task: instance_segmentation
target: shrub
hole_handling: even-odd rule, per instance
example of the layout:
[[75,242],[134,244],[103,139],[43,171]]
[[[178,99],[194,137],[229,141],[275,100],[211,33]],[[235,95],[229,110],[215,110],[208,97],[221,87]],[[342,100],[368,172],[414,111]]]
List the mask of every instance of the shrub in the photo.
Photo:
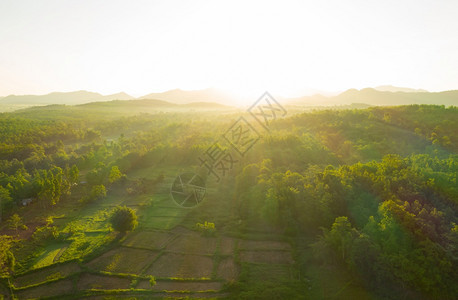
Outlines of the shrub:
[[106,189],[104,185],[102,184],[98,185],[93,186],[90,192],[90,194],[82,199],[81,198],[81,202],[86,203],[90,202],[94,202],[103,199],[105,196],[106,198]]
[[37,227],[35,231],[32,235],[32,238],[34,242],[39,243],[43,242],[46,240],[51,239],[55,239],[59,238],[59,232],[56,226],[42,226],[41,227]]
[[110,218],[110,222],[114,230],[121,232],[131,231],[135,229],[138,223],[137,218],[137,216],[134,210],[125,206],[117,206],[113,211],[113,212]]
[[205,235],[213,235],[216,231],[215,225],[214,223],[205,221],[202,225],[202,223],[198,223],[196,224],[196,228],[200,231]]
[[150,275],[149,278],[149,282],[151,286],[152,287],[156,285],[156,282],[155,277]]

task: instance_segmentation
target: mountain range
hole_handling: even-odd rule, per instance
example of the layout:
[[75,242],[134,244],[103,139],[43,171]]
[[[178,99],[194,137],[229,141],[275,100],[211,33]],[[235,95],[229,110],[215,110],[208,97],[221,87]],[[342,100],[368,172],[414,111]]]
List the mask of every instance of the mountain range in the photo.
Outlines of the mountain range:
[[[458,90],[439,92],[429,92],[425,90],[420,90],[390,86],[381,86],[374,88],[367,88],[359,90],[355,89],[351,89],[336,95],[324,96],[320,94],[293,98],[289,98],[275,97],[285,104],[301,106],[325,106],[346,105],[354,103],[361,103],[369,105],[394,105],[427,104],[448,105],[458,106]],[[58,104],[75,105],[93,102],[103,102],[117,100],[159,100],[177,104],[204,103],[215,103],[229,105],[237,103],[236,99],[231,97],[216,89],[209,89],[189,91],[175,89],[160,93],[152,93],[136,98],[123,92],[110,95],[104,95],[97,93],[86,91],[64,92],[56,92],[45,95],[11,95],[4,97],[0,97],[0,105],[41,105]]]
[[361,90],[351,89],[337,95],[328,97],[320,95],[309,96],[285,99],[284,102],[295,105],[305,105],[310,106],[319,105],[324,106],[341,105],[345,105],[353,103],[362,103],[370,105],[387,105],[392,106],[399,105],[422,104],[433,104],[451,106],[458,106],[458,90],[438,92],[417,91],[413,92],[395,91],[397,92],[386,91],[382,91],[372,88],[366,88]]
[[415,92],[428,92],[427,90],[421,89],[415,89],[402,87],[398,87],[390,85],[385,85],[381,86],[378,86],[373,89],[380,91],[397,92],[404,92],[408,93]]
[[151,93],[144,96],[139,97],[138,99],[156,99],[173,103],[180,104],[186,104],[198,102],[212,102],[222,104],[228,104],[232,103],[234,99],[220,91],[216,89],[209,88],[209,89],[187,91],[179,89],[175,89],[160,93]]
[[115,94],[109,95],[104,95],[97,93],[85,91],[76,91],[74,92],[56,92],[44,95],[11,95],[1,98],[0,99],[0,104],[10,104],[33,105],[65,104],[70,105],[74,105],[86,103],[91,102],[98,102],[116,100],[131,100],[135,99],[135,98],[123,92]]

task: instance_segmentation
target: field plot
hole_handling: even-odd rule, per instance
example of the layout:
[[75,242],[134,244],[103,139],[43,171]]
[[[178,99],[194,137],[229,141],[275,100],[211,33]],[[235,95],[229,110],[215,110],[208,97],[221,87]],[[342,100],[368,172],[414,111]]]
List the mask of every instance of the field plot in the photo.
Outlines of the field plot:
[[232,255],[234,254],[234,250],[236,239],[228,237],[221,237],[220,242],[220,253],[223,255]]
[[175,235],[169,232],[155,231],[141,231],[136,233],[131,233],[124,242],[123,245],[125,246],[155,250],[162,249],[173,239]]
[[233,258],[232,257],[228,257],[220,261],[220,262],[217,269],[217,276],[215,277],[229,281],[236,280],[238,277],[240,272],[239,267],[235,262]]
[[281,282],[286,280],[287,281],[293,279],[293,266],[284,264],[265,264],[243,263],[242,266],[243,271],[245,272],[246,280],[258,282],[267,281]]
[[160,256],[146,272],[149,275],[166,278],[170,277],[183,278],[210,278],[213,266],[213,259],[206,256],[182,254],[169,253],[165,253]]
[[182,281],[172,280],[162,281],[158,280],[155,286],[152,288],[148,280],[143,280],[138,284],[136,288],[141,289],[151,289],[157,291],[189,291],[193,292],[208,291],[219,291],[222,287],[222,283],[217,281]]
[[286,242],[274,241],[263,241],[245,240],[241,240],[238,245],[239,249],[248,250],[291,250],[291,246],[287,243]]
[[240,251],[240,258],[242,262],[258,263],[275,264],[291,264],[294,262],[292,258],[291,253],[286,251],[263,251],[265,250],[259,251]]
[[71,262],[72,263],[59,264],[49,267],[35,271],[30,272],[14,279],[14,283],[15,287],[23,287],[44,282],[52,278],[62,278],[78,272],[81,270],[77,263]]
[[131,206],[136,206],[147,205],[149,202],[151,198],[151,196],[147,194],[143,194],[135,197],[125,197],[125,199],[122,203],[122,205]]
[[178,235],[189,234],[197,234],[196,232],[188,229],[188,228],[181,226],[176,226],[176,227],[172,229],[172,231],[173,233]]
[[44,297],[59,296],[57,295],[67,294],[71,293],[73,289],[73,284],[71,280],[67,279],[65,280],[61,280],[47,284],[42,285],[14,292],[18,299],[32,299]]
[[111,250],[96,258],[87,264],[87,266],[95,270],[112,272],[117,273],[139,274],[143,268],[151,264],[152,261],[157,257],[158,253],[148,250],[136,249],[124,247],[120,247],[115,249]]
[[142,225],[142,228],[147,230],[150,229],[161,229],[165,230],[173,228],[178,225],[189,212],[188,210],[184,210],[173,204],[167,193],[167,197],[159,204],[155,204],[144,209],[138,210],[139,221]]
[[32,268],[32,269],[36,269],[44,267],[52,264],[57,261],[63,251],[65,251],[69,244],[65,243],[58,243],[56,244],[51,244],[47,246],[37,258],[35,263]]
[[166,246],[166,251],[194,254],[214,254],[216,249],[217,243],[217,239],[209,237],[204,237],[197,233],[193,232],[194,233],[181,235]]
[[88,274],[86,273],[81,276],[77,284],[77,290],[96,289],[128,289],[130,284],[131,280],[127,278],[122,278],[111,276],[107,276]]

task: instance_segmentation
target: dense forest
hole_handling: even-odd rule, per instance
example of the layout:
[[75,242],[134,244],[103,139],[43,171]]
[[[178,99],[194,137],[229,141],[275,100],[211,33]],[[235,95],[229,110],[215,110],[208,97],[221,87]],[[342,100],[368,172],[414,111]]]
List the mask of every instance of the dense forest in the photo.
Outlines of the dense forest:
[[[116,101],[75,106],[56,105],[30,108],[0,115],[0,264],[1,268],[0,295],[21,299],[48,297],[72,299],[100,295],[146,298],[154,296],[193,297],[197,295],[238,299],[457,299],[458,292],[458,109],[452,106],[416,105],[354,109],[328,109],[303,111],[297,107],[285,107],[289,114],[272,122],[268,131],[252,122],[260,137],[254,145],[235,161],[219,181],[201,165],[199,158],[242,116],[250,121],[250,114],[226,107],[192,107],[163,110],[157,102],[139,101]],[[204,259],[211,256],[213,266],[207,274],[176,275],[160,272],[158,262],[168,255],[189,255],[196,246],[189,244],[183,249],[169,252],[169,245],[153,247],[155,258],[150,263],[138,268],[135,254],[122,254],[128,251],[146,251],[142,243],[156,243],[159,235],[180,234],[179,230],[186,230],[201,237],[207,243],[216,243],[214,252],[197,257]],[[206,196],[200,205],[192,209],[176,208],[169,194],[171,185],[177,175],[185,172],[196,172],[206,180]],[[126,206],[125,214],[138,216],[138,226],[123,231],[113,224],[113,212]],[[86,285],[82,283],[87,276],[102,276],[128,281],[125,288]],[[264,248],[255,250],[245,246],[266,241],[284,246],[273,254]],[[203,289],[162,287],[175,282],[182,284],[208,284]],[[225,277],[219,270],[228,261],[233,262],[234,276]],[[271,258],[261,261],[247,256],[257,252],[262,257],[268,251]],[[226,240],[236,241],[230,253],[224,245]],[[151,242],[137,237],[154,232]],[[99,266],[104,259],[109,259],[107,265]]]

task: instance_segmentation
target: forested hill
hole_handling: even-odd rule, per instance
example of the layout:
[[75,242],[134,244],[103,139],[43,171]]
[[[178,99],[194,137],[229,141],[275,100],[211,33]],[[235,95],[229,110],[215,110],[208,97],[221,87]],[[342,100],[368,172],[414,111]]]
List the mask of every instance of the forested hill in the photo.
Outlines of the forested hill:
[[58,120],[102,118],[103,119],[110,119],[147,113],[154,114],[164,112],[190,112],[197,111],[201,112],[210,111],[237,111],[234,107],[208,102],[202,102],[186,104],[176,104],[160,100],[150,99],[144,99],[140,100],[116,100],[101,102],[94,102],[77,105],[57,105],[37,106],[21,109],[11,113],[7,116],[18,116],[33,119],[49,119]]
[[423,104],[431,104],[451,106],[458,106],[458,91],[456,90],[439,92],[417,92],[407,92],[399,91],[395,92],[387,91],[382,91],[370,88],[360,89],[362,90],[351,89],[346,91],[335,96],[328,97],[320,95],[295,98],[291,99],[286,99],[285,102],[297,105],[342,105],[354,103],[362,103],[370,105],[389,105],[393,106],[398,105]]
[[[44,95],[11,95],[4,97],[0,97],[0,108],[10,106],[18,108],[22,106],[37,105],[49,105],[53,104],[64,105],[75,105],[93,102],[102,102],[116,100],[126,101],[127,100],[149,100],[154,99],[174,104],[211,103],[216,103],[226,105],[233,105],[244,102],[247,104],[245,97],[240,97],[230,96],[216,89],[209,89],[190,91],[176,89],[160,93],[153,93],[137,98],[131,96],[123,92],[105,96],[98,93],[84,91],[66,92],[68,93],[57,92]],[[434,105],[458,106],[458,91],[456,90],[437,92],[432,92],[387,86],[375,88],[350,89],[334,96],[324,96],[319,94],[312,96],[308,96],[293,98],[284,98],[279,95],[273,95],[287,103],[294,105],[311,106],[323,106],[346,105],[354,103],[360,103],[368,105],[393,105],[427,104]]]
[[91,92],[85,91],[76,91],[74,92],[56,92],[44,95],[11,95],[4,97],[0,98],[0,104],[26,104],[31,105],[60,104],[73,105],[97,101],[124,100],[130,100],[135,98],[123,92],[117,94],[107,95],[104,96],[98,93]]
[[[190,294],[189,285],[208,296],[238,299],[326,299],[456,299],[458,289],[458,108],[451,106],[419,105],[297,112],[271,122],[268,132],[257,126],[250,115],[231,108],[214,109],[215,105],[199,104],[211,108],[203,112],[191,106],[171,105],[161,101],[140,100],[98,103],[70,107],[60,106],[37,107],[0,115],[0,194],[3,211],[0,229],[0,295],[16,294],[22,299],[50,296],[61,299],[118,293],[130,297],[151,296],[165,288]],[[243,156],[235,156],[218,181],[203,167],[200,158],[218,143],[228,152],[231,146],[224,143],[223,136],[242,116],[258,130],[259,138]],[[196,172],[206,180],[206,198],[196,209],[183,209],[174,204],[170,195],[171,185],[179,173]],[[138,229],[120,235],[112,228],[111,213],[119,205],[130,207],[138,216]],[[160,113],[165,106],[174,109]],[[119,290],[112,282],[123,284]]]

